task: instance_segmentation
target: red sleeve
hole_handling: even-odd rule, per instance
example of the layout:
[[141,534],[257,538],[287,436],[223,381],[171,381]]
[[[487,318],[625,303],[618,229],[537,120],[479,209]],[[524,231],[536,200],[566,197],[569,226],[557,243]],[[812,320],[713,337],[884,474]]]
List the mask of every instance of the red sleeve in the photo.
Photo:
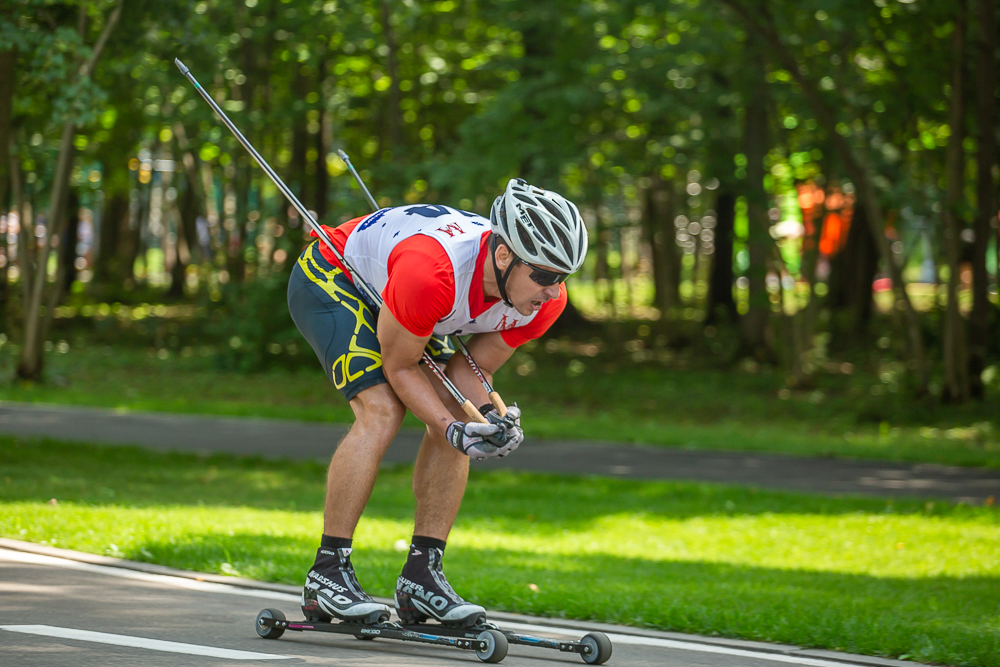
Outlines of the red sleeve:
[[531,340],[537,339],[544,334],[561,314],[565,308],[567,301],[567,292],[564,283],[560,288],[559,297],[544,304],[540,309],[537,315],[529,322],[523,326],[505,330],[501,332],[504,341],[512,347],[517,347]]
[[[354,229],[366,216],[362,216],[339,225],[335,229],[322,224],[322,229],[340,253],[343,254],[348,236]],[[327,261],[344,272],[347,278],[353,282],[353,278],[350,273],[340,263],[325,243],[320,243],[319,248],[322,255]],[[315,230],[311,230],[309,235],[318,239],[318,234]]]
[[452,264],[446,252],[439,242],[427,236],[417,234],[399,243],[391,252],[387,264],[388,280],[382,294],[385,305],[397,320],[410,332],[419,337],[430,336],[436,323],[448,315],[453,309],[455,297],[455,280]]

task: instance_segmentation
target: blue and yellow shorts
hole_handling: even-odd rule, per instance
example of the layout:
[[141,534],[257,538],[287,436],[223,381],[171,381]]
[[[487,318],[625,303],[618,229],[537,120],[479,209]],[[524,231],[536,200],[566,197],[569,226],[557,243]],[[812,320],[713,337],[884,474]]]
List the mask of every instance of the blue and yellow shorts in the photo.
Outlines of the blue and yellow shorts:
[[[376,333],[377,318],[360,292],[341,270],[325,260],[319,249],[317,240],[308,245],[299,257],[290,277],[287,296],[289,311],[298,329],[314,350],[329,379],[348,401],[368,387],[387,382],[383,372],[380,346]],[[454,352],[445,336],[434,336],[429,341],[427,349],[435,360],[442,364],[446,363]]]

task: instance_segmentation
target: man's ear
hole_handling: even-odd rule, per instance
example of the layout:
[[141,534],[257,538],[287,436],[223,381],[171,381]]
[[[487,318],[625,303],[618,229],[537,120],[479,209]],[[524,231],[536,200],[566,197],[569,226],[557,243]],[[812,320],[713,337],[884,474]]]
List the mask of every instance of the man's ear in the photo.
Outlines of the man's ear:
[[513,254],[505,244],[500,243],[496,245],[495,254],[495,259],[497,267],[502,271],[506,270],[513,258]]

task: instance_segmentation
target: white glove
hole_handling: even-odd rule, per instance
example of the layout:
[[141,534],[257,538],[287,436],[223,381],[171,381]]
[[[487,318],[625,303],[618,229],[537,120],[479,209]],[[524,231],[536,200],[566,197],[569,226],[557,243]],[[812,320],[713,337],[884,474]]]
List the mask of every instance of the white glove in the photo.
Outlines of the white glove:
[[501,433],[501,426],[490,423],[468,422],[457,421],[450,424],[446,432],[446,437],[452,446],[463,453],[478,460],[505,456],[509,450],[506,444],[497,445],[491,437]]
[[506,417],[500,417],[499,413],[490,403],[480,408],[481,413],[488,419],[491,424],[495,424],[501,427],[501,431],[495,435],[487,438],[489,442],[506,449],[505,453],[497,455],[501,458],[517,449],[523,441],[524,435],[520,425],[521,411],[516,404],[508,407]]

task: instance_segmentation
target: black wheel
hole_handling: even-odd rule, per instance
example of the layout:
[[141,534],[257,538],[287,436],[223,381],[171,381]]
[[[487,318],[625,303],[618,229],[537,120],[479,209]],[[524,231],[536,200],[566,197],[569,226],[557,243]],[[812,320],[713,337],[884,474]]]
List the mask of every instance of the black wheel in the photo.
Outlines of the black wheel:
[[587,633],[581,640],[580,643],[586,650],[581,656],[585,663],[599,665],[604,663],[612,656],[612,644],[610,640],[604,633],[598,632]]
[[476,651],[477,656],[482,662],[489,663],[499,663],[506,657],[508,650],[508,642],[506,636],[502,633],[496,630],[486,630],[478,635],[477,641],[485,644],[485,648]]
[[264,609],[258,615],[255,624],[256,631],[259,636],[266,639],[276,639],[282,636],[284,632],[284,628],[274,627],[268,627],[263,624],[263,619],[273,619],[281,621],[287,620],[281,610],[273,609]]
[[376,638],[374,636],[366,635],[354,635],[357,640],[366,641],[372,641]]

